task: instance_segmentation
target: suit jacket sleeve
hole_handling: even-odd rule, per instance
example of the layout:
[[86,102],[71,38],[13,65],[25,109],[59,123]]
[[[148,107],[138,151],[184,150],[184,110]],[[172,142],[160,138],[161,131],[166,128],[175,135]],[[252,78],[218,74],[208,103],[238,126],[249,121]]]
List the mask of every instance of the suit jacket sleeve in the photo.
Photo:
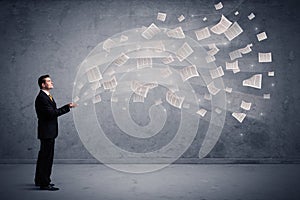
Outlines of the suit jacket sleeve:
[[63,107],[59,108],[57,108],[50,103],[49,104],[49,99],[39,96],[36,101],[36,108],[38,116],[39,119],[50,120],[58,117],[70,111],[70,109],[68,105],[64,105]]
[[62,115],[70,111],[70,109],[68,105],[66,105],[60,108],[57,108],[56,105],[55,101],[51,101],[47,94],[42,91],[40,91],[40,92],[36,99],[35,104],[36,111],[38,119],[38,137],[39,139],[43,139],[56,138],[58,134],[58,122],[57,118]]

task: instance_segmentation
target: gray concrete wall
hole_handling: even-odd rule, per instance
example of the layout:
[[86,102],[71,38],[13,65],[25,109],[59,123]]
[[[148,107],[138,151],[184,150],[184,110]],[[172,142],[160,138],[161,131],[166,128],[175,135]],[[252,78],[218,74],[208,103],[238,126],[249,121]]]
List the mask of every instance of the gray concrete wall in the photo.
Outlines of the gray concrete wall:
[[[154,22],[163,27],[173,28],[178,24],[177,17],[181,14],[187,17],[182,27],[191,34],[194,30],[217,23],[220,12],[214,10],[213,1],[136,1],[79,1],[0,1],[0,58],[1,62],[0,73],[1,86],[0,99],[1,108],[0,129],[0,159],[4,160],[13,159],[36,159],[39,147],[39,143],[36,136],[37,121],[34,108],[34,100],[39,90],[36,79],[42,74],[50,74],[56,87],[52,92],[58,105],[62,105],[72,100],[73,85],[79,65],[97,44],[118,33],[131,29],[149,25]],[[266,50],[273,52],[273,62],[268,65],[257,65],[257,70],[263,71],[274,70],[276,76],[272,79],[265,79],[265,89],[271,93],[271,100],[260,101],[254,108],[253,116],[240,123],[231,117],[231,112],[227,112],[225,123],[220,139],[207,158],[220,158],[231,162],[246,159],[253,159],[258,161],[267,159],[296,160],[300,158],[300,138],[299,131],[300,127],[299,88],[300,84],[299,51],[299,22],[300,16],[297,1],[282,1],[278,0],[250,1],[236,0],[232,1],[223,1],[224,5],[223,12],[229,18],[242,24],[245,31],[242,38],[235,39],[227,50],[236,48],[248,41],[258,44],[249,57],[254,59],[257,52]],[[72,114],[70,113],[59,118],[59,136],[56,142],[56,159],[93,159],[83,145],[76,130]],[[181,158],[185,158],[197,160],[203,136],[197,135],[193,143]],[[255,36],[260,30],[267,32],[268,38],[262,45],[255,40]],[[157,22],[156,17],[159,11],[166,12],[168,16],[165,23]],[[246,16],[252,12],[256,14],[255,20],[249,21]],[[228,75],[226,81],[235,86],[234,78]],[[249,93],[250,89],[239,87],[241,93]],[[202,19],[205,15],[208,19],[207,24],[203,24]],[[237,17],[233,14],[237,9],[240,13]],[[239,102],[234,102],[238,108]],[[135,110],[137,115],[140,110]],[[106,117],[104,112],[102,117]]]

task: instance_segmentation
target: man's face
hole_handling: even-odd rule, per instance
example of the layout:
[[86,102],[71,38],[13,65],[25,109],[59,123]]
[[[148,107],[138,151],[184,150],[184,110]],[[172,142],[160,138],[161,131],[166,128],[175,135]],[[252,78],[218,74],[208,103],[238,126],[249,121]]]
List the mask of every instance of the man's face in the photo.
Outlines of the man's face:
[[42,83],[42,85],[43,89],[47,90],[51,90],[53,88],[53,84],[52,80],[48,77],[44,79],[45,81],[45,83]]

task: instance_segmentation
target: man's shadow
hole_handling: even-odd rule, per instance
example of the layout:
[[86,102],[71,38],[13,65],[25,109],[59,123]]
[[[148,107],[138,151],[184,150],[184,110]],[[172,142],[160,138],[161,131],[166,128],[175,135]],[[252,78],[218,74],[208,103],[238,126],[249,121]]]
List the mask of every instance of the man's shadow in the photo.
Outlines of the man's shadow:
[[40,189],[37,185],[36,187],[35,184],[26,183],[24,184],[20,184],[20,186],[23,190],[36,191],[40,191]]

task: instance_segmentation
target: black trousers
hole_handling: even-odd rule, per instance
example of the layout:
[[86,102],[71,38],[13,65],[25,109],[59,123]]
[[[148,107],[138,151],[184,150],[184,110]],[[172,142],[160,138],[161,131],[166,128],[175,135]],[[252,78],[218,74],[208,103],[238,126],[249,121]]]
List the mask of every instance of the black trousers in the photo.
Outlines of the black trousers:
[[35,179],[34,180],[36,185],[45,186],[49,185],[49,184],[51,181],[50,177],[51,175],[53,162],[54,152],[55,139],[40,139],[40,148],[36,165]]

